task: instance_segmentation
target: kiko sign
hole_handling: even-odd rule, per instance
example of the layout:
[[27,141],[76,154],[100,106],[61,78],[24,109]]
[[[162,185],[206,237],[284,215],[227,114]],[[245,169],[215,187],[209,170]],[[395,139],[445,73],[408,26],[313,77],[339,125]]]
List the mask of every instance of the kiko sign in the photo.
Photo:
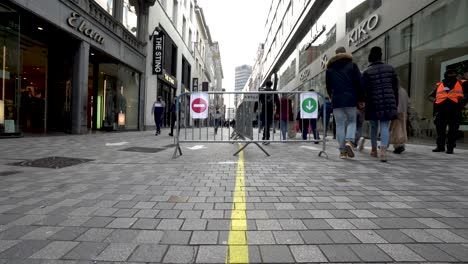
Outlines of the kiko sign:
[[351,31],[348,35],[348,46],[354,45],[356,47],[360,45],[370,38],[370,37],[369,33],[377,27],[379,22],[379,15],[375,14],[363,22],[358,26]]

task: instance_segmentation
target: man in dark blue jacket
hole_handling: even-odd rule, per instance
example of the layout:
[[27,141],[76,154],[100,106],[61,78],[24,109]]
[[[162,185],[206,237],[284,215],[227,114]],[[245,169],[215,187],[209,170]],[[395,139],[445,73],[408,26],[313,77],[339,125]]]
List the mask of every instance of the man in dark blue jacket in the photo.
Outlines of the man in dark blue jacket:
[[364,94],[362,86],[361,74],[359,68],[353,61],[352,55],[347,54],[344,47],[339,47],[336,51],[336,55],[330,59],[327,65],[326,76],[326,85],[327,91],[331,98],[334,117],[336,122],[336,130],[340,153],[340,158],[345,159],[348,157],[354,157],[354,146],[356,126],[356,107],[364,107]]

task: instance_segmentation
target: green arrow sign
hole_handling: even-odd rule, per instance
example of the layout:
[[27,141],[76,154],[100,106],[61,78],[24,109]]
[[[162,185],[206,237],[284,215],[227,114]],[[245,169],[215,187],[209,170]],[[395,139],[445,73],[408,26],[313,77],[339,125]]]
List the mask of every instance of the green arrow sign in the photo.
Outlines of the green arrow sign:
[[312,113],[316,111],[317,109],[317,101],[312,98],[306,98],[302,103],[302,110],[307,113]]

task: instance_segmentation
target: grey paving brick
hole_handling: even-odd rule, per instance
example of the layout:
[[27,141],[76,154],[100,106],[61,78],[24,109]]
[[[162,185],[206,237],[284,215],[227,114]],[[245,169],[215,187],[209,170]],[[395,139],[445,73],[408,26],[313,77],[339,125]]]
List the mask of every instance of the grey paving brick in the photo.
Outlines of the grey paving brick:
[[162,219],[160,223],[158,225],[156,229],[161,230],[179,230],[181,227],[184,221],[185,220],[179,219]]
[[332,244],[333,242],[327,234],[323,231],[301,231],[299,232],[305,243],[306,244]]
[[436,246],[450,255],[460,261],[468,262],[468,249],[467,251],[465,246],[454,244],[438,244],[434,246]]
[[49,241],[41,240],[25,240],[27,241],[22,241],[11,247],[3,251],[0,255],[0,259],[25,259],[35,253],[49,244]]
[[444,229],[425,229],[426,232],[430,234],[447,243],[468,243],[468,240],[453,233],[454,232],[458,232],[456,230],[452,230],[453,232]]
[[449,226],[435,219],[431,218],[418,218],[414,219],[416,220],[427,226],[431,228],[450,228]]
[[163,210],[165,209],[161,210],[160,211],[157,215],[156,218],[169,219],[173,219],[178,218],[182,211],[180,210]]
[[125,229],[121,230],[120,229],[116,229],[110,234],[105,238],[104,242],[111,243],[132,243],[139,234],[142,231],[136,230],[129,230]]
[[137,209],[152,209],[156,204],[156,202],[139,202],[135,204],[132,208]]
[[109,261],[126,261],[130,255],[137,246],[136,244],[113,243],[112,243],[105,249],[96,257],[96,260]]
[[279,221],[281,226],[283,230],[306,230],[307,228],[300,219],[280,219]]
[[282,228],[279,221],[274,219],[271,219],[267,220],[256,220],[256,223],[258,230],[282,230]]
[[162,244],[175,245],[173,244],[182,245],[187,245],[189,241],[191,235],[191,231],[164,231],[164,233],[160,243]]
[[379,235],[384,239],[390,243],[411,243],[415,241],[409,237],[405,234],[403,233],[399,230],[376,230],[375,232]]
[[111,222],[111,223],[107,225],[107,228],[129,228],[139,219],[135,218],[116,218],[116,219]]
[[67,220],[68,217],[64,215],[49,215],[44,218],[34,223],[34,225],[52,226],[57,225],[62,222],[66,220]]
[[204,211],[200,210],[183,210],[178,217],[178,218],[191,219],[197,219],[201,218],[202,212]]
[[413,239],[418,242],[430,243],[432,242],[433,243],[442,242],[442,241],[434,236],[423,230],[417,229],[403,229],[401,231]]
[[140,231],[135,238],[134,241],[135,242],[141,244],[139,243],[148,244],[158,244],[161,240],[165,232],[159,231],[143,230],[145,231]]
[[195,245],[204,245],[217,244],[218,238],[218,231],[194,231],[192,234],[190,241],[190,244]]
[[137,220],[137,222],[130,228],[135,229],[155,229],[161,220],[159,219],[149,219],[144,218]]
[[259,246],[263,262],[268,263],[289,263],[294,262],[294,260],[290,251],[288,247],[286,246],[271,246],[265,245],[267,246]]
[[82,216],[69,216],[68,219],[63,222],[58,225],[60,226],[80,226],[91,218],[92,217]]
[[37,229],[36,229],[25,235],[20,238],[22,240],[45,240],[56,233],[57,232],[63,229],[63,227],[41,227]]
[[333,227],[333,229],[356,229],[356,227],[351,224],[348,220],[344,219],[325,219],[329,225]]
[[111,215],[111,216],[116,217],[127,218],[131,218],[135,216],[135,214],[140,210],[136,209],[118,209],[116,212]]
[[0,253],[17,244],[21,242],[20,240],[0,240]]
[[91,228],[83,234],[76,239],[78,241],[100,242],[104,241],[105,238],[110,235],[113,231],[113,229],[93,228]]
[[333,214],[332,214],[327,210],[310,210],[308,211],[312,216],[314,218],[335,218]]
[[138,247],[133,253],[129,259],[129,261],[141,262],[145,262],[160,263],[164,255],[167,250],[168,246],[162,245],[139,245]]
[[348,219],[350,223],[356,227],[358,229],[381,229],[377,225],[370,220],[368,219]]
[[94,216],[111,216],[115,214],[118,210],[117,208],[99,208],[91,214]]
[[230,220],[208,220],[207,228],[205,229],[210,230],[220,231],[225,230],[230,230]]
[[353,262],[360,261],[359,257],[347,246],[345,245],[319,245],[320,248],[329,261],[334,262]]
[[278,245],[279,244],[304,244],[304,242],[299,234],[299,232],[295,231],[273,231],[273,234]]
[[143,210],[139,210],[135,215],[134,213],[134,217],[139,218],[155,218],[156,216],[159,212],[159,210],[149,209],[141,209]]
[[302,263],[325,262],[328,262],[327,258],[325,257],[321,251],[317,246],[309,245],[299,245],[295,246],[291,246],[290,248],[293,255],[297,263]]
[[195,259],[197,251],[197,248],[192,246],[181,246],[173,245],[175,246],[170,246],[165,256],[164,255],[163,263],[192,263],[196,260]]
[[81,225],[85,227],[96,227],[96,228],[108,226],[107,225],[111,222],[116,218],[106,217],[93,217]]
[[180,229],[181,230],[205,230],[208,221],[205,219],[186,219],[184,222],[184,223]]
[[196,259],[196,263],[225,263],[228,247],[226,246],[200,246],[198,250],[197,258]]
[[88,230],[88,228],[80,227],[64,227],[63,229],[57,232],[48,238],[50,239],[49,240],[71,241],[75,240],[76,238]]
[[303,222],[309,230],[320,230],[329,229],[333,229],[325,220],[319,219],[304,219]]
[[25,226],[27,225],[31,225],[38,221],[39,221],[46,217],[46,215],[24,215],[26,216],[20,215],[2,215],[2,217],[0,217],[0,225],[2,224],[21,225]]
[[409,261],[407,262],[416,261],[424,261],[426,260],[414,252],[404,245],[398,244],[379,244],[378,247],[380,247],[382,250],[396,261]]
[[392,261],[392,258],[391,258],[375,245],[369,244],[365,244],[367,245],[350,245],[350,247],[353,251],[355,253],[359,256],[360,259],[367,262],[388,262]]
[[330,231],[325,231],[328,236],[333,240],[333,242],[342,244],[345,243],[351,244],[352,243],[360,243],[360,241],[353,235],[348,231],[346,230],[334,230]]
[[351,213],[355,215],[359,218],[376,218],[377,216],[370,211],[368,210],[350,210]]
[[0,240],[15,240],[27,234],[40,227],[30,226],[26,226],[20,225],[18,226],[13,226],[0,233]]
[[30,258],[45,259],[59,259],[72,249],[79,244],[79,242],[61,241],[54,241],[48,245],[31,256]]
[[260,245],[271,244],[275,244],[275,240],[271,231],[248,231],[247,234],[247,240],[249,245]]
[[387,243],[387,241],[385,240],[372,230],[351,230],[350,232],[356,237],[363,243]]
[[438,248],[433,245],[429,244],[407,244],[406,246],[416,253],[421,256],[428,261],[433,261],[450,262],[457,261],[457,260]]

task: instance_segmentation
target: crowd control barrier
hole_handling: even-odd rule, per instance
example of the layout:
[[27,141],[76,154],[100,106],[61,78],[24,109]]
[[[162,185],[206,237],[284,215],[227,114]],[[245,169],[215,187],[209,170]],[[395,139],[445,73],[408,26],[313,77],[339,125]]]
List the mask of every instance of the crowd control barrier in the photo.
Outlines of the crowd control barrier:
[[[221,92],[215,91],[207,92],[193,92],[180,94],[176,99],[177,119],[176,128],[174,158],[182,154],[181,144],[188,143],[240,143],[244,145],[232,155],[235,155],[250,145],[255,145],[263,151],[265,155],[270,156],[264,146],[270,144],[283,143],[309,143],[322,144],[318,156],[329,158],[326,149],[326,137],[329,124],[329,117],[331,113],[327,113],[327,107],[318,107],[326,102],[326,96],[318,92],[290,91]],[[233,98],[235,103],[234,107],[227,106]],[[319,116],[319,108],[323,113]],[[321,125],[321,132],[317,131]]]

